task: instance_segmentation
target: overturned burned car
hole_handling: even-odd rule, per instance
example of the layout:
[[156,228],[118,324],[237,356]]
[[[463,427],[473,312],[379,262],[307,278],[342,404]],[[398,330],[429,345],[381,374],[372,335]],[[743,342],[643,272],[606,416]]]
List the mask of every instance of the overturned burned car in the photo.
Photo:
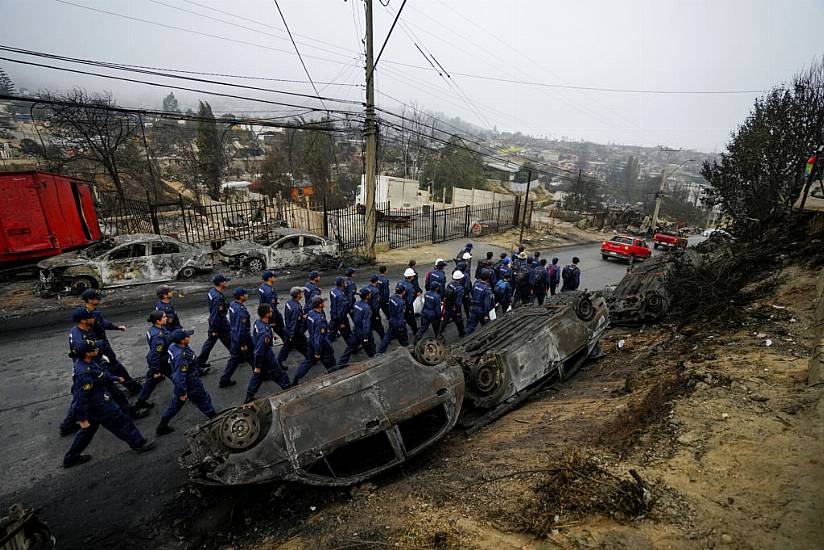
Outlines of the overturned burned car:
[[339,253],[337,244],[318,235],[296,229],[284,228],[277,228],[253,239],[233,241],[225,244],[218,251],[221,263],[233,268],[244,268],[254,273],[270,268],[298,267],[309,264],[323,264],[327,259],[337,257]]
[[670,308],[671,298],[667,286],[670,276],[678,261],[685,261],[697,266],[702,260],[701,255],[694,250],[686,250],[673,255],[658,255],[643,264],[635,264],[614,289],[606,294],[612,325],[636,325],[658,321],[666,315]]
[[[554,296],[545,305],[520,307],[448,348],[435,338],[425,339],[417,345],[414,356],[404,347],[303,383],[299,386],[225,412],[187,432],[188,447],[179,462],[194,481],[208,484],[239,485],[286,479],[319,485],[352,485],[399,464],[437,442],[461,420],[462,425],[479,427],[500,416],[547,383],[569,377],[587,358],[598,352],[598,341],[609,322],[603,297],[598,293],[572,292]],[[462,407],[469,409],[470,417],[463,414]]]
[[51,257],[38,263],[40,278],[40,290],[46,292],[68,289],[77,294],[89,288],[104,288],[169,281],[173,279],[188,279],[200,272],[210,271],[212,267],[211,257],[207,249],[184,243],[166,235],[146,234],[134,234],[106,239],[80,251],[66,253]]
[[445,363],[429,366],[418,363],[405,347],[311,380],[289,390],[255,401],[252,405],[229,410],[187,432],[188,450],[181,456],[181,465],[195,482],[231,485],[250,484],[280,479],[319,485],[350,485],[371,477],[412,457],[439,440],[456,424],[463,398],[464,381],[460,368]]

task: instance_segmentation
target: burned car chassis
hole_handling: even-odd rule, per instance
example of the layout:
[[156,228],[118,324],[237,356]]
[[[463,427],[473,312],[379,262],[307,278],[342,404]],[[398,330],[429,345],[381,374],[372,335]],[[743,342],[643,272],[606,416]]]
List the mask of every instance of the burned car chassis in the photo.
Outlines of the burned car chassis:
[[415,357],[404,347],[307,382],[299,386],[256,401],[253,405],[228,410],[187,432],[188,448],[179,461],[194,482],[222,485],[238,485],[287,480],[327,486],[349,485],[363,481],[408,459],[440,440],[459,422],[472,431],[501,416],[545,385],[568,377],[598,349],[598,341],[609,323],[604,299],[599,293],[571,292],[552,297],[545,305],[520,307],[448,348],[437,339],[425,339],[415,348]]

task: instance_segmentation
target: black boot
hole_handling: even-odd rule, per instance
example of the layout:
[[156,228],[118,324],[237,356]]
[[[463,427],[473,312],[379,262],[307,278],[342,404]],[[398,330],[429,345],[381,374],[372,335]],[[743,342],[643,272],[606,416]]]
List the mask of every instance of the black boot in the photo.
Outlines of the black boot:
[[160,422],[156,429],[156,434],[159,436],[168,434],[173,432],[174,428],[168,425],[168,419],[162,417]]

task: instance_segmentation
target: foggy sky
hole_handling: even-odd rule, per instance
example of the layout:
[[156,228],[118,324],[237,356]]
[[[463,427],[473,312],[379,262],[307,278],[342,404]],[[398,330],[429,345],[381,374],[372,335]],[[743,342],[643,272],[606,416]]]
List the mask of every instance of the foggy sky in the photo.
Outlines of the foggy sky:
[[[376,81],[378,106],[400,112],[402,106],[391,98],[461,118],[479,126],[546,136],[640,145],[663,145],[711,151],[721,150],[731,131],[746,115],[757,93],[727,94],[646,94],[566,90],[473,78],[468,75],[579,86],[653,90],[764,90],[789,79],[824,53],[824,35],[816,29],[824,19],[824,0],[793,1],[745,0],[575,0],[408,0],[400,19],[407,26],[395,28],[378,67]],[[300,80],[307,80],[272,0],[143,0],[65,0],[154,22],[143,23],[50,0],[0,0],[0,44],[75,57],[176,69]],[[359,56],[365,19],[359,0],[278,0],[313,79],[348,85],[317,85],[323,95],[341,99],[362,99],[364,75]],[[169,90],[25,66],[0,60],[0,64],[21,87],[62,89],[74,86],[113,92],[121,105],[157,108]],[[209,99],[215,110],[252,115],[257,110],[276,111],[284,108],[175,91],[183,107],[196,105],[197,98]],[[316,100],[139,76],[156,81],[316,107]],[[376,55],[390,27],[393,14],[374,0]],[[310,84],[221,79],[227,81],[313,94]],[[451,76],[451,80],[431,69],[412,41],[431,53]],[[389,8],[397,11],[403,0],[390,0]],[[224,37],[219,39],[156,24]]]

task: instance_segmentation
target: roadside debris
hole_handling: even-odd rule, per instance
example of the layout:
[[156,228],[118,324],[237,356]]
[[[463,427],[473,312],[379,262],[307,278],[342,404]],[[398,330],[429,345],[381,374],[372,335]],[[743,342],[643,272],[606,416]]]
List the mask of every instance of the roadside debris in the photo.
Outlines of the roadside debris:
[[47,525],[40,520],[35,512],[25,508],[20,504],[14,504],[10,506],[8,514],[0,519],[0,550],[46,550],[55,548],[56,542]]

